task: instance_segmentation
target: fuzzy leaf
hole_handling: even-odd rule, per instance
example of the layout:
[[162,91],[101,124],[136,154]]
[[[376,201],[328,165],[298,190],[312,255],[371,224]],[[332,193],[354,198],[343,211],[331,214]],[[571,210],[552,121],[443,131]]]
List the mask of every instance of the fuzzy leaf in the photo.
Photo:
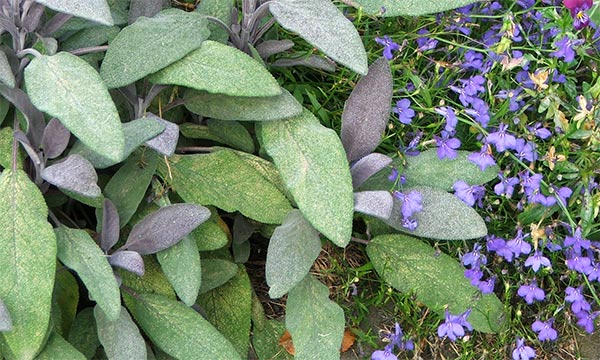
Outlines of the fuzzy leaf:
[[212,119],[208,119],[207,123],[210,133],[218,138],[223,143],[245,152],[252,153],[255,151],[254,141],[246,127],[237,121],[227,121]]
[[191,235],[196,241],[197,246],[200,251],[207,251],[219,249],[227,245],[228,241],[228,237],[223,228],[219,226],[216,222],[209,220],[202,224],[193,231],[192,231]]
[[83,60],[69,53],[62,52],[52,56],[39,56],[33,59],[24,71],[27,90],[33,104],[40,110],[58,118],[65,127],[87,146],[108,159],[115,160],[120,160],[124,149],[125,140],[119,116],[117,110],[107,89],[96,71]]
[[12,320],[9,312],[6,306],[2,300],[1,298],[0,300],[0,332],[4,332],[11,331],[12,329]]
[[120,226],[118,213],[116,208],[113,204],[109,199],[105,199],[103,203],[102,229],[100,239],[100,247],[106,252],[116,244],[119,238],[119,234]]
[[343,310],[334,302],[329,299],[329,289],[309,274],[289,292],[286,309],[286,327],[291,334],[296,352],[295,359],[311,359],[315,354],[319,354],[319,360],[340,359],[339,351],[343,336],[345,323]]
[[231,96],[248,97],[266,97],[280,95],[282,91],[278,83],[268,71],[259,63],[243,52],[233,47],[213,41],[208,40],[203,42],[201,46],[176,62],[150,76],[149,81],[160,84],[178,85],[215,94],[223,94]]
[[153,119],[165,127],[164,131],[151,139],[145,142],[145,145],[153,149],[161,154],[169,157],[174,154],[179,137],[179,129],[178,125],[169,121],[164,120],[157,116],[151,113],[147,113],[145,118]]
[[74,154],[69,156],[62,161],[45,168],[42,172],[42,178],[52,184],[62,189],[79,194],[84,196],[93,198],[101,195],[101,191],[97,184],[98,177],[94,168],[91,163],[79,155]]
[[82,48],[98,46],[108,43],[119,33],[120,29],[118,26],[96,26],[85,29],[83,29],[70,36],[63,42],[62,41],[60,47],[62,51],[70,51]]
[[105,25],[113,25],[113,18],[112,18],[109,6],[106,0],[88,0],[84,2],[77,0],[35,0],[35,1],[48,7],[56,11],[68,14],[93,21]]
[[0,83],[9,87],[10,88],[15,88],[15,78],[11,67],[5,52],[0,50]]
[[394,200],[390,192],[386,191],[367,191],[363,192],[358,192],[354,193],[354,202],[355,200],[354,210],[361,213],[384,219],[388,219],[392,212],[394,204]]
[[[196,6],[196,12],[219,19],[229,26],[231,25],[231,20],[232,10],[235,4],[235,0],[203,0]],[[227,44],[229,37],[228,33],[218,24],[211,21],[208,26],[210,33],[210,40],[218,41],[224,44]]]
[[128,24],[133,24],[138,18],[142,16],[147,17],[152,17],[158,14],[164,7],[169,5],[168,0],[131,0],[129,12]]
[[274,61],[270,66],[277,67],[282,67],[305,66],[310,67],[321,70],[329,72],[335,72],[337,68],[335,62],[324,57],[315,55],[309,55],[308,57],[290,58],[281,58]]
[[378,172],[383,169],[387,166],[392,163],[392,159],[385,155],[377,153],[373,153],[363,157],[354,164],[350,169],[353,182],[353,186],[355,189],[361,186],[365,181]]
[[[181,156],[175,155],[169,159],[170,174],[172,175],[172,185],[182,199],[190,203],[216,206],[228,212],[239,211],[245,216],[264,223],[280,223],[291,208],[289,202],[281,192],[259,172],[249,165],[238,155],[234,152],[229,150],[222,150],[210,154]],[[168,170],[161,162],[159,172],[165,176]]]
[[294,97],[283,88],[281,95],[269,97],[241,97],[218,94],[211,94],[205,91],[189,90],[184,93],[185,105],[188,110],[194,113],[207,117],[223,120],[252,121],[269,121],[285,119],[299,115],[302,111],[302,107]]
[[287,120],[259,123],[260,141],[267,153],[271,156],[283,179],[304,217],[319,231],[339,246],[346,246],[350,240],[352,230],[353,210],[353,194],[351,177],[343,147],[337,135],[333,130],[325,128],[307,109],[299,116]]
[[54,287],[52,297],[52,312],[51,317],[53,320],[55,332],[63,337],[68,336],[71,327],[76,316],[78,304],[79,304],[79,285],[74,275],[68,271],[62,271],[58,270],[56,274]]
[[191,306],[195,303],[201,284],[201,266],[199,253],[195,240],[189,236],[185,236],[180,242],[168,248],[157,253],[156,255],[163,271],[179,297],[187,306]]
[[238,265],[226,260],[218,259],[202,259],[202,276],[201,287],[199,291],[200,294],[204,293],[221,286],[234,277],[238,270]]
[[131,251],[136,251],[142,255],[152,254],[170,247],[174,245],[182,239],[198,226],[210,217],[210,210],[202,206],[193,204],[175,204],[163,207],[147,216],[133,227],[123,248],[127,249]]
[[[9,102],[24,115],[27,121],[27,136],[31,143],[36,144],[40,144],[46,124],[44,117],[44,114],[35,107],[27,93],[17,87],[13,88],[8,88],[4,86],[0,86],[0,94]],[[5,106],[7,102],[2,102],[3,106],[3,112],[6,112],[10,106]]]
[[40,349],[45,339],[51,312],[51,299],[55,275],[56,259],[56,240],[51,226],[47,221],[48,211],[42,195],[36,185],[28,178],[27,174],[20,170],[15,171],[5,168],[0,176],[0,238],[0,268],[2,272],[0,279],[0,297],[11,315],[13,331],[0,333],[0,350],[6,359],[21,358],[32,359]]
[[385,281],[401,292],[416,294],[417,301],[422,302],[442,317],[444,313],[444,307],[448,304],[450,313],[458,315],[471,307],[473,309],[468,319],[476,330],[488,333],[497,333],[502,329],[506,322],[503,305],[494,294],[481,295],[476,287],[472,286],[469,281],[464,275],[464,269],[457,260],[435,249],[416,238],[405,235],[383,235],[372,239],[367,247],[367,252],[377,271]]
[[144,276],[145,270],[143,259],[139,253],[134,251],[126,251],[118,251],[110,255],[108,258],[109,263],[113,266],[121,268],[139,276]]
[[58,359],[81,360],[86,360],[85,356],[58,334],[52,331],[44,349],[37,355],[36,360],[53,360]]
[[366,13],[372,15],[378,15],[386,17],[393,17],[401,15],[416,16],[441,12],[448,10],[458,8],[476,2],[476,0],[429,0],[425,1],[419,0],[353,0],[352,7],[361,8]]
[[321,242],[318,233],[303,216],[301,212],[297,210],[292,210],[281,225],[276,228],[269,242],[267,255],[265,275],[267,283],[270,286],[269,293],[270,298],[279,298],[287,293],[307,275],[313,263],[320,253],[321,247]]
[[268,40],[264,41],[256,46],[257,51],[261,57],[261,58],[266,59],[271,56],[285,51],[290,49],[295,45],[292,41],[288,39],[282,40]]
[[347,154],[349,161],[357,160],[372,152],[379,144],[389,120],[391,106],[393,87],[392,73],[388,60],[384,58],[379,58],[369,68],[368,74],[359,80],[345,104],[342,119],[341,139]]
[[177,61],[193,50],[199,47],[209,35],[206,18],[195,12],[188,12],[178,9],[168,9],[162,11],[154,17],[150,18],[142,17],[132,24],[124,28],[112,41],[106,53],[100,70],[100,74],[109,88],[114,88],[126,86]]
[[241,359],[232,344],[207,321],[194,310],[178,302],[160,295],[145,293],[132,298],[132,305],[130,310],[141,327],[153,343],[168,354],[176,358],[185,359],[204,359],[227,360]]
[[57,157],[62,154],[69,144],[70,134],[69,130],[61,124],[59,120],[54,118],[49,121],[47,126],[45,127],[42,139],[42,148],[46,157],[52,159]]
[[75,318],[68,336],[68,341],[88,359],[92,358],[96,352],[96,350],[100,345],[97,333],[97,328],[92,307],[88,307],[79,312]]
[[94,309],[94,316],[96,320],[98,337],[108,358],[112,360],[146,359],[146,344],[136,325],[125,308],[121,307],[120,315],[117,320],[113,320],[109,319],[100,307],[96,306]]
[[[145,269],[144,276],[138,276],[128,271],[123,271],[119,269],[116,269],[118,274],[121,275],[124,285],[130,288],[137,293],[147,293],[158,294],[174,300],[176,299],[176,295],[167,278],[161,270],[160,265],[154,256],[147,256],[143,258]],[[124,296],[123,299],[128,309],[130,309],[131,301],[131,297]]]
[[357,31],[352,24],[337,8],[330,0],[277,0],[270,3],[269,8],[275,18],[281,26],[290,31],[297,33],[302,37],[334,60],[361,74],[366,74],[368,70],[366,53],[361,39]]

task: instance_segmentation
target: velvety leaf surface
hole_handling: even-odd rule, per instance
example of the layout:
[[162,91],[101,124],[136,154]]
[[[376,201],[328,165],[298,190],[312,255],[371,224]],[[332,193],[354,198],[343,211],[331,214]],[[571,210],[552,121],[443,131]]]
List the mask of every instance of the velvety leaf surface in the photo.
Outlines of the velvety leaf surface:
[[[145,266],[145,272],[143,276],[138,276],[131,273],[130,272],[117,269],[118,274],[121,275],[124,285],[130,288],[137,293],[149,293],[158,294],[172,299],[176,299],[175,293],[170,283],[162,271],[158,262],[154,256],[145,256],[143,258]],[[131,302],[131,297],[122,297],[127,307],[130,308]]]
[[183,238],[180,242],[156,254],[158,260],[164,273],[173,287],[178,296],[188,307],[195,303],[200,288],[201,280],[201,266],[199,252],[195,240],[189,235]]
[[95,22],[106,25],[113,25],[113,18],[112,18],[109,6],[106,0],[87,0],[83,2],[79,0],[34,0],[37,2],[59,12],[70,14],[74,16],[94,21]]
[[67,148],[70,137],[70,133],[68,129],[61,124],[59,120],[53,118],[48,123],[44,130],[42,141],[42,148],[46,157],[50,159],[58,157]]
[[132,298],[133,305],[130,310],[141,327],[152,342],[169,355],[182,359],[212,359],[233,360],[241,358],[229,341],[206,320],[194,310],[177,301],[172,300],[163,296],[154,294],[141,294],[136,298]]
[[168,9],[162,11],[154,17],[150,18],[142,17],[132,24],[124,28],[111,43],[101,66],[100,74],[109,88],[114,88],[128,85],[150,74],[160,70],[183,57],[191,51],[199,47],[209,35],[206,19],[198,13],[185,11],[178,9]]
[[253,348],[259,359],[268,359],[279,360],[286,359],[291,360],[294,358],[285,351],[282,351],[282,348],[279,344],[279,340],[285,331],[285,325],[283,322],[276,320],[268,320],[264,314],[264,310],[257,296],[254,295],[252,299],[252,329],[253,333],[251,338]]
[[176,62],[150,76],[149,81],[160,84],[179,85],[198,90],[204,90],[210,93],[244,97],[262,97],[277,96],[282,92],[278,83],[270,73],[258,62],[243,52],[231,46],[208,40],[203,42],[201,46]]
[[178,125],[169,121],[164,120],[157,116],[151,113],[147,113],[146,117],[154,120],[163,125],[164,125],[165,129],[164,131],[151,139],[145,142],[145,145],[153,149],[161,154],[169,157],[174,154],[179,137],[179,129]]
[[334,72],[337,68],[335,62],[324,57],[316,55],[309,55],[308,57],[292,58],[281,58],[274,61],[270,66],[279,67],[286,67],[301,66],[305,66],[318,69],[329,72]]
[[147,355],[146,350],[146,344],[138,328],[125,308],[121,307],[120,315],[117,320],[110,320],[99,306],[94,307],[94,316],[96,320],[98,337],[108,358],[112,360],[146,359]]
[[206,313],[208,321],[216,327],[224,337],[228,339],[237,351],[241,358],[247,358],[250,338],[251,314],[251,304],[252,290],[249,278],[243,266],[239,266],[236,275],[225,284],[208,292],[201,294],[198,298],[198,303]]
[[61,225],[60,227],[55,229],[58,246],[58,258],[63,264],[76,272],[86,287],[92,299],[102,308],[110,319],[114,320],[118,319],[121,304],[119,287],[113,274],[112,269],[107,260],[106,256],[86,231],[77,229],[71,229]]
[[5,169],[0,176],[0,236],[0,268],[2,272],[0,279],[0,297],[8,309],[12,321],[13,331],[0,333],[0,350],[5,358],[33,358],[43,344],[45,338],[51,311],[51,298],[54,284],[56,261],[56,239],[51,226],[47,221],[48,211],[42,195],[36,186],[21,169],[14,172],[10,169]]
[[266,59],[271,56],[285,51],[290,49],[295,45],[292,41],[288,39],[281,40],[267,40],[262,42],[255,47],[257,51],[261,57],[261,58]]
[[[422,197],[422,210],[413,216],[416,220],[419,226],[413,231],[409,231],[412,235],[441,240],[452,240],[473,239],[483,237],[487,235],[487,228],[484,221],[481,217],[475,210],[453,195],[438,189],[426,187],[415,187],[413,188],[405,188],[406,193],[414,190],[418,191]],[[389,219],[384,222],[398,230],[408,232],[408,230],[402,227],[401,201],[394,197],[394,206]]]
[[52,317],[54,325],[54,331],[63,337],[67,337],[76,315],[79,299],[79,286],[76,279],[71,272],[58,270],[55,276],[55,282],[52,297]]
[[108,258],[109,263],[113,266],[118,267],[139,276],[143,276],[145,272],[145,268],[142,256],[137,252],[124,250],[126,251],[118,251],[110,255]]
[[100,345],[97,333],[97,328],[93,312],[93,308],[89,307],[82,310],[77,314],[70,331],[68,338],[69,343],[71,344],[87,358],[85,359],[91,359],[96,352],[96,350]]
[[219,259],[201,259],[202,267],[202,271],[201,275],[202,279],[201,283],[201,287],[199,291],[200,294],[205,293],[211,290],[219,287],[235,276],[238,271],[238,266],[230,261]]
[[159,13],[163,8],[169,5],[168,1],[164,0],[131,0],[130,6],[129,13],[128,23],[131,24],[137,20],[141,16],[152,17]]
[[4,332],[13,330],[12,329],[12,320],[10,316],[8,309],[2,300],[0,298],[0,331]]
[[237,121],[227,121],[212,119],[208,119],[207,123],[210,133],[222,140],[220,142],[231,146],[242,151],[249,153],[254,153],[255,150],[254,141],[246,127]]
[[277,0],[270,3],[269,9],[279,24],[287,30],[297,33],[302,37],[334,60],[361,74],[367,74],[367,57],[362,41],[357,31],[352,24],[333,3],[327,0]]
[[62,52],[52,56],[39,56],[33,59],[25,69],[24,73],[27,90],[32,102],[38,109],[55,117],[82,142],[97,153],[111,160],[119,161],[123,152],[125,143],[123,131],[117,110],[107,89],[97,72],[83,60],[69,53]]
[[270,286],[269,293],[270,298],[278,298],[284,295],[306,276],[310,269],[314,261],[319,255],[321,248],[321,242],[318,233],[304,217],[300,211],[293,209],[288,215],[281,225],[275,229],[268,246],[265,274],[267,284]]
[[361,213],[384,219],[388,219],[390,217],[394,204],[394,200],[390,192],[386,191],[367,191],[363,192],[358,192],[354,193],[354,210]]
[[352,165],[351,170],[350,168],[353,184],[353,186],[355,189],[359,187],[369,178],[383,169],[391,163],[392,163],[392,159],[385,155],[377,153],[373,153],[365,156]]
[[319,359],[323,360],[340,358],[339,350],[341,345],[345,323],[343,310],[334,302],[329,299],[329,289],[309,274],[289,292],[286,309],[286,327],[292,336],[296,352],[295,359],[313,359],[315,354],[319,354]]
[[302,111],[302,107],[294,97],[283,88],[281,95],[269,97],[245,97],[231,96],[219,94],[211,94],[205,91],[191,90],[186,91],[184,95],[185,105],[188,110],[194,113],[207,117],[223,120],[252,121],[271,121],[284,119],[299,115]]
[[[214,17],[219,19],[229,26],[231,23],[231,15],[235,0],[203,0],[196,6],[196,12],[205,15]],[[229,37],[229,36],[225,30],[220,25],[210,21],[208,27],[210,31],[210,40],[218,41],[226,45]]]
[[[13,133],[13,129],[9,127],[4,127],[0,129],[0,165],[4,168],[12,168],[13,159],[12,152],[14,136]],[[23,162],[25,158],[24,154],[25,154],[24,150],[19,146],[17,154],[17,169],[23,169]]]
[[410,156],[406,157],[406,165],[403,172],[407,181],[405,185],[409,187],[416,186],[427,186],[442,189],[447,191],[451,191],[454,184],[457,180],[462,180],[471,185],[480,185],[496,179],[500,170],[498,166],[489,166],[485,171],[481,171],[477,165],[467,159],[471,152],[458,150],[458,156],[454,159],[445,159],[439,160],[436,149],[431,149],[420,153],[418,156]]
[[[392,17],[402,15],[416,16],[440,12],[464,6],[477,1],[473,0],[388,0],[354,0],[353,6],[362,8],[365,13],[374,15],[378,15],[386,17]],[[385,8],[385,13],[381,11],[382,7]]]
[[37,355],[36,360],[54,360],[58,359],[81,360],[86,360],[85,356],[74,347],[57,333],[53,332],[50,336],[43,350]]
[[305,218],[319,231],[339,246],[345,246],[350,240],[352,228],[353,204],[352,182],[345,154],[341,143],[336,133],[332,130],[324,127],[307,109],[300,116],[281,121],[260,123],[260,141],[265,151],[271,156],[287,187]]
[[61,161],[45,168],[42,172],[42,178],[48,182],[62,189],[69,191],[88,197],[97,197],[101,195],[101,190],[97,184],[98,177],[92,164],[84,158],[76,154],[72,154]]
[[63,42],[62,41],[60,47],[62,51],[70,51],[82,48],[103,45],[110,41],[119,33],[120,29],[118,26],[96,26],[81,30],[69,37]]
[[109,199],[105,199],[103,203],[102,214],[102,227],[100,237],[100,247],[106,252],[116,244],[119,238],[120,232],[120,226],[118,213],[116,208],[113,203]]
[[[281,192],[271,183],[233,151],[227,150],[222,150],[209,154],[180,156],[175,155],[169,159],[173,187],[180,197],[187,202],[205,205],[214,205],[228,212],[239,211],[246,216],[255,220],[266,223],[280,223],[291,208],[289,202]],[[162,162],[159,167],[159,172],[166,178],[167,170]]]
[[392,73],[388,60],[382,57],[372,64],[369,68],[368,74],[360,79],[354,88],[344,106],[344,110],[342,114],[342,127],[340,136],[350,162],[356,160],[370,153],[379,145],[388,122],[391,106],[393,87]]
[[200,251],[206,251],[215,250],[223,247],[227,244],[228,240],[227,234],[223,230],[216,222],[209,220],[202,224],[198,227],[190,234],[196,241],[197,246]]
[[11,88],[15,87],[15,80],[13,72],[5,52],[0,50],[0,83],[7,86]]
[[502,302],[493,294],[481,295],[478,289],[470,284],[468,279],[464,277],[464,269],[457,260],[435,249],[416,238],[405,235],[383,235],[372,239],[367,247],[367,252],[377,271],[387,282],[399,291],[416,294],[417,301],[422,302],[442,317],[444,313],[444,307],[448,304],[450,313],[458,315],[469,308],[473,308],[468,320],[476,330],[488,333],[495,333],[501,330],[506,321]]

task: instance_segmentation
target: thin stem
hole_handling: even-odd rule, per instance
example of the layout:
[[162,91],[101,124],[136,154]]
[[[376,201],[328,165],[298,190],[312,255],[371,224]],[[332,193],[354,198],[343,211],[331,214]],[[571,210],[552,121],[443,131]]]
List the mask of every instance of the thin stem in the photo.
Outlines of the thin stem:
[[362,244],[367,245],[369,244],[369,241],[364,239],[353,237],[351,237],[351,241]]
[[82,55],[91,53],[102,52],[106,51],[109,47],[108,45],[104,45],[100,46],[97,46],[82,48],[70,51],[69,52],[74,55]]
[[164,107],[162,110],[163,113],[168,111],[178,106],[184,105],[186,101],[184,100],[186,99],[178,99],[174,101],[173,101],[166,105]]
[[22,58],[26,56],[27,55],[31,55],[35,57],[40,57],[42,54],[38,51],[35,49],[31,48],[27,48],[17,52],[16,56],[20,58]]
[[190,153],[209,153],[215,151],[216,149],[215,147],[211,147],[191,146],[184,146],[182,147],[178,147],[176,148],[177,152]]
[[54,211],[50,210],[48,211],[48,215],[51,220],[55,225],[57,227],[61,226],[63,224],[60,221],[53,212]]

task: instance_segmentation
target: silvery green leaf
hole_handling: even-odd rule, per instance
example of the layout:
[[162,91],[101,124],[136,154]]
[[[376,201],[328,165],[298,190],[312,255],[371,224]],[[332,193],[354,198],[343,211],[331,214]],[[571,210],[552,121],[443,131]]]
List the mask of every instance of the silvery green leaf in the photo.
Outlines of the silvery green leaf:
[[105,198],[103,203],[102,230],[100,236],[100,247],[106,252],[114,246],[117,242],[119,238],[120,227],[119,216],[116,208],[110,199]]
[[272,14],[282,27],[298,34],[334,60],[361,74],[367,74],[367,56],[360,36],[352,24],[345,16],[330,0],[275,0],[270,3],[269,8]]
[[395,0],[354,0],[351,5],[357,8],[361,8],[366,14],[386,17],[405,16],[416,16],[437,13],[457,8],[476,2],[476,0],[426,0],[428,1],[416,0],[401,1]]
[[94,311],[94,315],[96,320],[98,337],[109,360],[123,360],[146,359],[147,355],[146,350],[146,343],[139,330],[126,309],[121,307],[120,317],[116,320],[112,320],[107,317],[99,306],[95,306]]
[[98,177],[94,168],[91,163],[84,158],[78,155],[70,155],[62,161],[45,168],[42,172],[42,178],[52,184],[60,188],[88,197],[96,197],[101,195],[101,191],[97,184]]
[[195,240],[191,236],[187,235],[181,241],[174,245],[157,253],[156,256],[161,268],[176,292],[181,301],[189,306],[193,305],[196,301],[201,284],[201,263],[198,248]]
[[393,82],[391,70],[388,60],[382,57],[375,61],[369,68],[368,74],[359,80],[345,104],[342,116],[342,127],[340,135],[349,161],[357,160],[372,152],[379,144],[389,120],[393,89]]
[[305,66],[310,67],[321,70],[329,72],[335,72],[336,68],[337,68],[335,62],[321,56],[313,55],[309,55],[308,57],[290,58],[286,58],[278,59],[271,64],[271,66],[278,67],[282,67]]
[[245,126],[239,122],[235,121],[229,121],[213,119],[208,119],[207,124],[210,135],[215,138],[214,140],[225,144],[248,153],[254,153],[255,149],[254,140]]
[[200,290],[199,291],[200,294],[207,292],[224,284],[232,278],[238,271],[238,265],[230,261],[219,259],[201,259],[201,277],[202,277]]
[[198,226],[210,217],[210,210],[200,205],[188,204],[176,204],[163,207],[144,218],[133,227],[123,248],[133,251],[137,251],[142,255],[152,254],[172,246],[178,242]]
[[112,18],[109,6],[106,0],[88,0],[84,1],[76,0],[34,0],[37,2],[46,6],[51,9],[78,17],[90,20],[106,25],[113,25],[113,18]]
[[270,286],[269,293],[270,298],[280,298],[289,291],[307,275],[313,263],[320,253],[321,247],[321,242],[318,233],[304,217],[300,211],[294,209],[290,212],[281,225],[276,228],[272,235],[268,247],[265,274],[267,284]]
[[292,41],[288,39],[282,40],[267,40],[261,43],[256,46],[256,50],[262,59],[266,59],[271,56],[285,51],[290,49],[295,45]]
[[179,137],[179,129],[178,125],[172,122],[164,120],[157,116],[151,113],[147,113],[145,118],[153,119],[161,124],[165,126],[165,130],[151,139],[145,142],[145,145],[153,149],[161,154],[169,157],[173,155],[175,151]]
[[165,9],[152,18],[143,17],[123,29],[113,40],[110,44],[101,67],[100,74],[109,88],[114,88],[126,86],[177,61],[193,50],[199,47],[209,35],[206,18],[198,13],[185,11],[178,9]]
[[162,9],[169,6],[170,2],[167,0],[131,0],[129,8],[129,18],[128,23],[131,24],[135,22],[138,18],[142,16],[147,17],[152,17],[159,13]]
[[0,50],[0,83],[4,84],[10,88],[15,88],[15,78],[11,67],[5,52]]
[[25,79],[27,90],[33,104],[39,109],[57,118],[80,140],[96,152],[111,160],[120,161],[124,146],[124,136],[118,112],[107,89],[95,69],[78,57],[69,53],[62,52],[52,56],[39,56],[33,59],[25,69]]
[[145,270],[143,259],[138,252],[134,251],[122,250],[124,251],[118,251],[110,255],[108,258],[109,263],[113,266],[121,268],[139,276],[144,276]]
[[86,360],[85,356],[81,353],[74,347],[57,333],[53,331],[48,338],[48,339],[44,348],[35,358],[37,360],[52,360],[59,359],[82,360]]
[[367,191],[363,192],[358,192],[354,193],[354,201],[355,199],[354,211],[384,219],[388,219],[390,216],[393,208],[394,202],[393,198],[390,192],[386,191]]
[[62,125],[62,123],[55,118],[53,118],[48,123],[45,129],[42,137],[41,146],[44,152],[45,157],[49,159],[54,159],[64,152],[68,145],[70,137],[70,133],[68,129]]
[[353,184],[353,186],[355,189],[359,187],[368,179],[373,175],[377,173],[381,170],[387,166],[392,162],[391,158],[385,155],[377,153],[372,153],[365,156],[352,165],[351,170],[350,168]]
[[[225,24],[229,26],[232,24],[232,12],[238,10],[234,8],[235,0],[203,0],[197,5],[196,12],[197,12],[203,15],[214,17],[220,20]],[[208,27],[211,33],[209,39],[226,44],[229,38],[227,31],[218,24],[210,21]]]
[[77,32],[68,38],[63,42],[61,42],[61,51],[70,51],[105,44],[115,38],[121,29],[117,26],[94,26]]
[[6,306],[2,300],[1,298],[0,300],[0,332],[11,331],[12,329],[12,320],[10,316],[10,314]]

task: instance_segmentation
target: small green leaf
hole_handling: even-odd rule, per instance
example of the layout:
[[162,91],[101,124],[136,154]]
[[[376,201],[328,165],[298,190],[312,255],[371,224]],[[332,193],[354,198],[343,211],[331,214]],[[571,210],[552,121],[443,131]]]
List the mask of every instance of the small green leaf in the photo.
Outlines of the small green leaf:
[[243,52],[233,47],[213,41],[208,40],[203,42],[201,46],[176,62],[150,76],[149,81],[155,83],[185,86],[197,90],[204,90],[210,93],[244,97],[260,97],[277,96],[282,92],[278,83],[268,71],[259,63]]
[[278,298],[284,295],[306,276],[315,260],[319,255],[321,248],[321,243],[318,232],[305,219],[300,211],[296,210],[292,210],[280,226],[276,228],[269,242],[267,254],[266,267],[265,273],[267,284],[270,286],[269,293],[270,298]]
[[131,297],[133,305],[129,308],[138,323],[152,342],[168,354],[179,359],[212,359],[233,360],[241,358],[231,343],[216,330],[213,326],[194,310],[177,301],[155,294],[140,294],[135,297]]
[[231,279],[238,271],[238,265],[237,265],[230,261],[219,259],[201,259],[202,267],[202,275],[201,287],[199,291],[200,294],[205,293],[211,290],[219,287]]
[[109,6],[106,0],[88,0],[84,2],[77,0],[34,0],[37,2],[44,5],[53,10],[96,22],[105,25],[113,25],[113,18],[112,18]]
[[289,292],[286,309],[286,326],[292,337],[296,352],[295,359],[313,359],[315,354],[319,354],[319,359],[325,360],[330,359],[339,359],[339,352],[344,332],[345,323],[343,310],[334,302],[329,299],[329,289],[309,274]]
[[114,321],[109,319],[99,306],[94,307],[94,316],[96,320],[98,337],[108,358],[112,360],[146,359],[146,344],[136,325],[125,308],[121,307],[120,315],[118,319]]
[[219,249],[223,247],[227,244],[228,240],[227,234],[223,230],[216,222],[209,220],[198,227],[192,231],[191,235],[196,241],[197,246],[200,251],[207,251]]
[[449,306],[450,313],[458,315],[469,308],[473,308],[468,320],[476,330],[488,333],[496,333],[502,329],[506,322],[503,303],[493,294],[482,295],[477,288],[471,285],[469,281],[464,275],[464,269],[459,262],[447,255],[440,252],[416,238],[405,235],[383,235],[372,239],[367,247],[367,252],[377,271],[385,281],[398,290],[407,293],[414,293],[419,301],[424,304],[443,317],[445,306]]
[[476,0],[428,0],[426,1],[418,0],[354,0],[352,6],[362,9],[366,13],[370,15],[378,15],[386,17],[392,17],[402,15],[416,16],[440,12],[457,8],[476,2]]
[[168,248],[157,253],[157,258],[165,275],[173,287],[179,297],[186,305],[191,306],[195,303],[201,284],[201,266],[199,254],[195,239],[188,235],[178,243]]
[[68,271],[62,271],[58,270],[56,275],[52,299],[52,317],[54,324],[54,330],[60,335],[64,337],[68,336],[71,327],[76,315],[79,299],[79,286],[74,276]]
[[[137,276],[128,271],[120,269],[116,269],[119,275],[121,275],[123,280],[123,284],[137,293],[149,293],[158,294],[172,299],[176,299],[176,295],[170,283],[162,271],[158,262],[154,256],[145,256],[143,259],[145,268],[145,272],[143,276]],[[128,309],[131,305],[131,297],[124,297],[123,299]]]
[[203,205],[214,205],[228,212],[239,211],[246,216],[258,221],[266,223],[280,223],[291,208],[289,202],[281,192],[258,172],[231,150],[222,150],[210,154],[181,156],[176,155],[168,159],[170,170],[160,164],[159,171],[164,178],[172,176],[172,186],[181,198],[187,202]]
[[0,83],[5,85],[11,88],[15,88],[15,78],[11,67],[5,52],[0,50]]
[[47,342],[45,347],[38,355],[35,359],[38,360],[54,360],[58,359],[81,360],[86,360],[85,356],[58,334],[53,332],[50,336]]
[[246,127],[237,121],[225,121],[213,119],[208,119],[207,123],[210,133],[222,140],[220,142],[224,143],[242,151],[249,153],[253,153],[255,150],[254,141]]
[[[195,10],[201,14],[218,18],[226,24],[231,24],[231,19],[232,9],[235,4],[235,0],[202,0]],[[229,37],[229,36],[223,27],[214,22],[210,22],[208,27],[211,33],[209,39],[211,40],[218,41],[226,45]]]
[[271,121],[284,119],[299,115],[302,111],[302,107],[294,97],[283,88],[281,95],[269,97],[247,97],[231,96],[219,94],[211,94],[205,91],[189,90],[184,93],[185,105],[188,110],[194,113],[207,117],[223,120],[250,121]]
[[91,359],[100,345],[97,333],[97,328],[93,312],[93,308],[89,307],[84,309],[77,314],[71,328],[68,338],[69,343],[71,344],[87,358],[85,359]]
[[55,229],[58,246],[58,257],[63,264],[76,272],[86,286],[91,298],[102,308],[110,319],[114,320],[118,319],[121,306],[120,293],[118,285],[105,255],[99,247],[86,231],[77,229],[71,229],[61,225],[60,227]]
[[259,123],[260,141],[267,153],[271,156],[287,187],[304,216],[314,227],[338,246],[346,246],[350,240],[352,229],[354,199],[353,194],[352,181],[345,152],[340,139],[334,131],[323,126],[319,122],[307,109],[300,116],[287,120]]
[[119,160],[124,149],[125,142],[120,120],[117,110],[107,89],[97,72],[83,60],[74,55],[64,52],[51,56],[39,56],[33,59],[25,69],[24,73],[27,90],[33,104],[40,110],[59,119],[61,123],[87,146],[108,159]]
[[60,46],[62,51],[68,51],[105,44],[113,39],[120,32],[120,28],[116,26],[96,26],[90,28],[81,30],[66,39]]
[[20,170],[14,171],[9,168],[4,170],[0,176],[0,237],[0,268],[2,272],[0,279],[0,297],[6,306],[12,319],[12,332],[0,332],[0,350],[6,358],[33,358],[40,349],[46,337],[51,310],[51,303],[56,267],[56,239],[51,226],[47,221],[48,211],[42,195],[36,185],[28,178],[27,174]]
[[114,88],[126,86],[177,61],[193,50],[199,47],[209,35],[206,18],[198,13],[185,11],[178,9],[168,9],[162,11],[153,18],[142,17],[132,24],[124,28],[112,41],[107,51],[101,67],[100,74],[109,88]]

